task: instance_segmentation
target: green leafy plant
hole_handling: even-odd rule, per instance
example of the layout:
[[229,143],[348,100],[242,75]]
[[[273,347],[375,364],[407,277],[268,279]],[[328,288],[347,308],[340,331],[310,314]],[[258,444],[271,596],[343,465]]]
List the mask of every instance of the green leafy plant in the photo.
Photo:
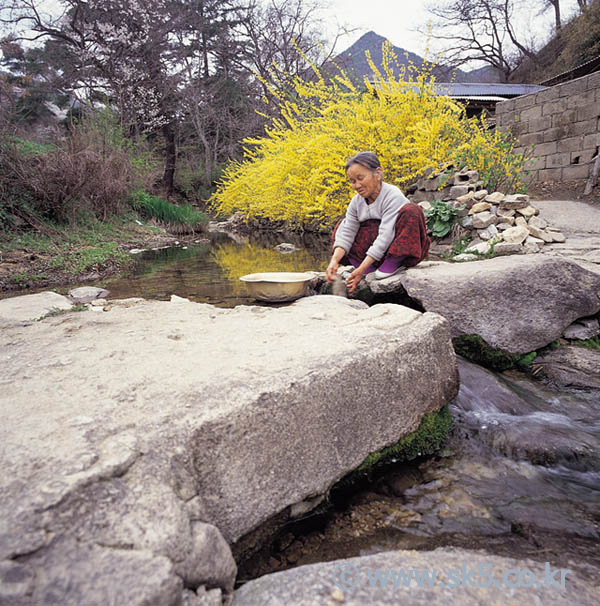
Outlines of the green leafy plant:
[[453,208],[447,203],[440,200],[434,200],[431,204],[431,208],[424,211],[427,227],[434,237],[443,238],[449,233],[458,217],[458,212],[459,208]]
[[536,351],[532,351],[519,357],[517,360],[517,364],[520,366],[525,367],[529,367],[537,356],[537,352]]

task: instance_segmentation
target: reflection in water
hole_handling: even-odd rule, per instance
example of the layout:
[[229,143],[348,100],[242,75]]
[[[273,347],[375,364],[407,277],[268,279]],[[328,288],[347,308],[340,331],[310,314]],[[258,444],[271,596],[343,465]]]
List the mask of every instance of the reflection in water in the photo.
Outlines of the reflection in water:
[[247,274],[263,272],[283,272],[314,271],[323,267],[315,266],[315,255],[304,248],[295,252],[282,254],[274,249],[252,244],[241,246],[229,242],[222,244],[216,245],[211,253],[215,261],[220,267],[225,275],[231,282],[234,288],[234,292],[245,292],[246,286],[238,279]]
[[[327,239],[316,237],[300,237],[296,235],[267,234],[247,241],[235,242],[224,234],[212,234],[211,241],[204,244],[175,248],[169,248],[142,253],[134,269],[124,277],[103,281],[100,285],[110,290],[110,299],[134,297],[167,300],[173,294],[199,302],[208,303],[222,307],[233,307],[240,304],[258,304],[247,294],[246,287],[238,280],[241,276],[250,273],[270,271],[319,271],[325,269],[329,256],[329,244]],[[284,254],[274,250],[274,246],[283,242],[291,242],[300,249],[296,252]]]

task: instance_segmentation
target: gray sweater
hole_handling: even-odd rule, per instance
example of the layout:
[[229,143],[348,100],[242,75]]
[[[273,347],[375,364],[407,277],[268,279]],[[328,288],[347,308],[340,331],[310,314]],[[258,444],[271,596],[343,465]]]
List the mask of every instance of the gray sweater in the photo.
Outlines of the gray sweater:
[[408,201],[398,187],[384,182],[380,192],[373,204],[368,204],[364,198],[357,194],[352,199],[347,209],[346,214],[336,233],[334,248],[341,247],[348,253],[353,243],[360,226],[360,223],[369,219],[377,219],[381,221],[378,235],[366,254],[378,261],[382,258],[392,242],[395,234],[395,223],[400,210]]

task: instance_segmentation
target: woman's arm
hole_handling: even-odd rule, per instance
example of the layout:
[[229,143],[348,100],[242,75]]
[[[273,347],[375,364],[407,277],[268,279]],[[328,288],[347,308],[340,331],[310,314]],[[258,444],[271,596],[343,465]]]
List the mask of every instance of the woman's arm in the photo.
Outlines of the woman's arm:
[[336,277],[339,263],[346,253],[344,249],[340,247],[336,247],[333,254],[328,266],[326,270],[326,278],[327,282],[333,282]]
[[346,280],[346,284],[348,287],[349,292],[354,292],[358,285],[362,279],[366,271],[376,260],[372,258],[368,254],[358,267],[352,271]]
[[360,222],[358,216],[358,211],[357,207],[358,199],[358,194],[350,201],[344,218],[337,230],[334,242],[334,249],[341,246],[347,254],[350,250],[360,226]]

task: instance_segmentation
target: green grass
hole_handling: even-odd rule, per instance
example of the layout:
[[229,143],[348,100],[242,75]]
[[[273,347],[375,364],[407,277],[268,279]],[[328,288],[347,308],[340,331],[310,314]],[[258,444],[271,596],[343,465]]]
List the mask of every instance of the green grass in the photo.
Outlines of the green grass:
[[48,275],[46,273],[24,272],[13,275],[13,280],[18,284],[24,284],[41,280],[45,279]]
[[88,311],[87,305],[81,304],[75,304],[69,309],[54,309],[36,319],[35,321],[41,321],[46,318],[54,317],[63,315],[67,313],[73,312],[77,312]]
[[131,196],[131,203],[133,208],[147,218],[157,220],[167,225],[180,225],[193,226],[199,224],[205,223],[209,220],[205,214],[198,211],[190,205],[175,205],[157,196],[151,195],[143,191],[138,191]]
[[67,251],[63,253],[59,253],[50,263],[50,267],[66,271],[70,273],[82,273],[92,268],[96,268],[110,262],[120,265],[126,264],[130,259],[130,255],[125,251],[115,242],[105,242],[103,243],[85,248]]
[[112,218],[103,222],[85,216],[79,225],[69,226],[46,223],[42,225],[43,232],[6,233],[0,231],[0,246],[4,251],[19,250],[40,256],[41,260],[34,269],[13,275],[9,281],[17,285],[37,282],[62,276],[67,277],[105,269],[110,266],[124,267],[132,262],[132,256],[119,244],[142,242],[144,235],[161,231],[134,223],[135,215],[122,218]]
[[589,339],[576,342],[579,345],[585,347],[589,349],[600,351],[600,336],[596,336]]
[[43,155],[56,149],[55,145],[48,144],[44,144],[33,141],[23,139],[18,137],[14,139],[17,146],[19,152],[24,155],[31,155],[35,156],[39,155]]

